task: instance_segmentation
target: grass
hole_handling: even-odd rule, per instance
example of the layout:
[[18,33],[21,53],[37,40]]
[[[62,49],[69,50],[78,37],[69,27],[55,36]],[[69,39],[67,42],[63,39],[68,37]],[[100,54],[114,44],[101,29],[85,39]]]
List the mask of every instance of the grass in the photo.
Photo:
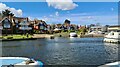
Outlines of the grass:
[[32,36],[30,35],[26,36],[28,35],[9,35],[5,36],[0,36],[0,38],[5,39],[21,39],[32,38]]

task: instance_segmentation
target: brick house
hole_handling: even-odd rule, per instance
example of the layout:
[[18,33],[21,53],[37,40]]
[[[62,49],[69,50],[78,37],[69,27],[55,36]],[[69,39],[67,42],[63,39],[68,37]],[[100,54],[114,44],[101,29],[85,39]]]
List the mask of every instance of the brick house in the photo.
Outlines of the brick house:
[[2,34],[12,34],[13,33],[14,23],[8,18],[10,17],[5,17],[0,21],[0,25],[1,29],[0,29],[2,32]]
[[46,33],[47,31],[47,25],[45,21],[41,20],[34,20],[34,30],[37,30],[41,33]]

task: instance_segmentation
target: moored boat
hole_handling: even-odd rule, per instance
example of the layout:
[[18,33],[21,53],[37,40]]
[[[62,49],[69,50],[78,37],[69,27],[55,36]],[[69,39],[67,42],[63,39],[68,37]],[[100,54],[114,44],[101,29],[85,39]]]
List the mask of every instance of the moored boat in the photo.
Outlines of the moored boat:
[[120,61],[116,61],[118,62],[109,63],[104,65],[98,66],[101,67],[120,67]]
[[21,57],[0,57],[0,61],[2,62],[0,65],[0,67],[7,67],[5,66],[10,67],[11,66],[12,67],[19,66],[20,65],[24,65],[22,66],[26,65],[24,66],[37,67],[42,67],[43,65],[44,64],[40,61],[37,61],[33,59]]
[[71,37],[77,37],[77,33],[73,32],[72,32],[68,35]]
[[116,43],[120,43],[120,32],[119,31],[117,32],[113,32],[113,31],[109,33],[105,36],[104,40],[105,42]]

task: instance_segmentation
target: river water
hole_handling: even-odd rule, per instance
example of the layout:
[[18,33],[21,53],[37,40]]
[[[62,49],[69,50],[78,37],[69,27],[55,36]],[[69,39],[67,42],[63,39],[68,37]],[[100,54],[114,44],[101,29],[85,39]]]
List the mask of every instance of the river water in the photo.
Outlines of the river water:
[[105,64],[111,62],[117,61],[118,59],[118,44],[105,43],[103,42],[103,38],[64,38],[60,37],[62,38],[48,39],[42,39],[32,40],[16,41],[2,42],[2,56],[13,56],[33,58],[37,60],[43,61],[42,62],[46,65],[100,65]]

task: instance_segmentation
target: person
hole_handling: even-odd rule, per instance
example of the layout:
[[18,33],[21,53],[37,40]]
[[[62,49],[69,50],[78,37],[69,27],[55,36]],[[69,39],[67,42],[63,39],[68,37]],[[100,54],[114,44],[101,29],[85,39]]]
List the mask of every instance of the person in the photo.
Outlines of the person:
[[26,61],[26,64],[34,63],[35,62],[31,59],[30,59]]

